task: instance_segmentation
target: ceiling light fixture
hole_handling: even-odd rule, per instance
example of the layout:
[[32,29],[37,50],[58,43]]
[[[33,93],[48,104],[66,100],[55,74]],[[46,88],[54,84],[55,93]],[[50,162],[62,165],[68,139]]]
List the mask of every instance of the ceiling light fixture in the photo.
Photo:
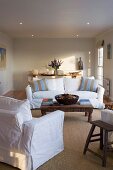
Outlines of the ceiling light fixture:
[[34,37],[33,33],[32,36],[33,37]]
[[21,22],[18,24],[22,25],[24,23]]
[[77,39],[79,36],[80,35],[76,35]]
[[88,22],[85,24],[90,25],[90,23]]

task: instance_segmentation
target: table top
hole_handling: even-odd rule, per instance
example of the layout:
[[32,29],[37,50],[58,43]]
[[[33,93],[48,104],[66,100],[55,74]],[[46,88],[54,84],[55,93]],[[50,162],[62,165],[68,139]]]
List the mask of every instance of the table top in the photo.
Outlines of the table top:
[[56,101],[55,103],[54,103],[51,105],[41,105],[41,108],[59,108],[57,109],[64,108],[92,108],[94,107],[90,104],[91,105],[80,105],[80,103],[79,102],[75,104],[69,105],[58,104]]

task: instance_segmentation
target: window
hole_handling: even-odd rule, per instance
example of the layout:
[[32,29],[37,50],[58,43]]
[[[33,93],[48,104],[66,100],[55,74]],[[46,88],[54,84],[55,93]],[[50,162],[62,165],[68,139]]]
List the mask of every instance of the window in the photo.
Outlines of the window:
[[92,76],[91,75],[91,52],[89,51],[88,64],[88,77]]
[[102,47],[98,49],[98,64],[97,73],[97,77],[99,81],[99,84],[103,86],[103,47]]

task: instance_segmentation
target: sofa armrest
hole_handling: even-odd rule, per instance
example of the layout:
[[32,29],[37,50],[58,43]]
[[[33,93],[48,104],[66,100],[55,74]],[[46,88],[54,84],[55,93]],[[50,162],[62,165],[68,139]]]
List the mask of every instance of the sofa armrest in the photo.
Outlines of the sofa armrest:
[[27,99],[31,102],[32,100],[32,90],[30,86],[31,85],[28,85],[25,90],[26,92]]
[[22,146],[20,147],[24,147],[25,152],[37,155],[38,154],[42,153],[43,156],[49,154],[50,151],[50,154],[52,150],[57,149],[58,153],[60,151],[58,150],[63,150],[64,146],[63,141],[63,128],[64,116],[64,112],[57,110],[59,111],[55,111],[44,116],[39,118],[34,118],[30,121],[24,123],[22,142]]
[[102,86],[99,85],[97,91],[98,100],[102,103],[103,103],[103,98],[105,90]]

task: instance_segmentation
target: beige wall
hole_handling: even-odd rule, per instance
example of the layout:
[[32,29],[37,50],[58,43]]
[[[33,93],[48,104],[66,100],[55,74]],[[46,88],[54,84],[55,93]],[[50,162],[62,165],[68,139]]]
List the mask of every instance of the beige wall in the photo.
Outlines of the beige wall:
[[12,39],[8,37],[8,36],[1,33],[0,34],[0,47],[5,47],[6,49],[6,68],[4,68],[0,69],[0,95],[4,94],[4,93],[8,92],[8,91],[13,89],[13,44]]
[[44,71],[45,69],[45,65],[47,65],[49,61],[55,58],[59,58],[63,60],[64,62],[61,69],[64,69],[64,71],[73,71],[78,69],[77,67],[77,63],[76,63],[79,57],[82,57],[82,59],[84,63],[84,75],[87,75],[88,64],[89,56],[89,51],[91,51],[91,61],[92,73],[90,74],[94,75],[94,39],[45,39],[37,39],[31,38],[33,39],[15,39],[14,44],[14,85],[15,89],[24,89],[27,84],[27,72],[35,68],[36,68],[40,71]]
[[[100,40],[104,40],[105,44],[104,45],[104,78],[106,78],[110,79],[110,97],[113,101],[113,31],[108,31],[110,32],[107,32],[98,36],[96,39],[96,43],[97,42]],[[107,59],[107,44],[108,44],[111,43],[112,47],[112,59]],[[97,60],[98,58],[97,53],[96,51],[95,62],[96,62],[95,65],[97,66]],[[97,76],[97,68],[96,66],[95,69],[95,73]],[[97,47],[96,50],[97,52]]]

